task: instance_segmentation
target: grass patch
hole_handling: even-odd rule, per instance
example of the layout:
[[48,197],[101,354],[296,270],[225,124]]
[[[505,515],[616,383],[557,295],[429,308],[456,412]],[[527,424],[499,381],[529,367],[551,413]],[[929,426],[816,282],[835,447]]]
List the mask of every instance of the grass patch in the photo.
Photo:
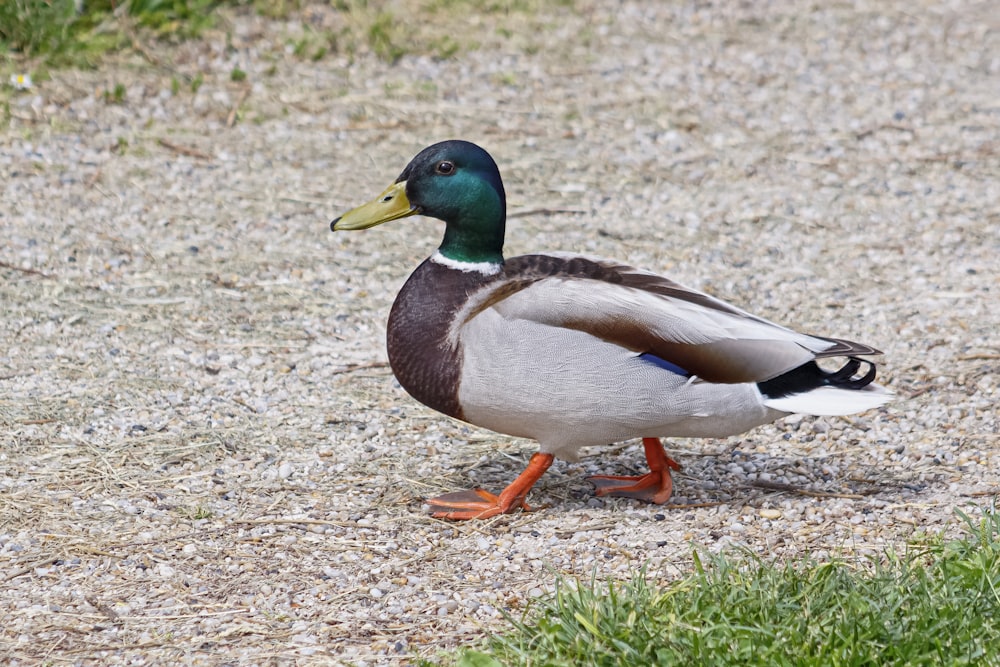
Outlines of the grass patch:
[[[332,53],[354,54],[366,50],[391,63],[411,53],[446,59],[486,43],[514,45],[526,52],[539,47],[533,40],[542,39],[552,12],[572,5],[572,0],[405,0],[390,3],[371,0],[334,0],[328,3],[310,3],[300,0],[269,2],[262,0],[84,0],[5,0],[0,3],[0,59],[39,59],[52,66],[94,66],[105,53],[134,47],[136,30],[157,39],[175,41],[199,36],[218,23],[219,9],[243,7],[268,17],[288,19],[301,14],[303,33],[290,39],[295,54],[305,59],[318,60]],[[340,17],[322,26],[313,26],[316,17],[327,13]]]
[[329,7],[339,15],[339,20],[312,26],[309,21],[302,24],[302,32],[288,39],[292,52],[302,59],[319,60],[331,53],[354,55],[368,50],[386,62],[395,62],[406,55],[422,55],[440,59],[448,59],[470,50],[500,46],[526,52],[538,49],[540,42],[556,20],[553,13],[572,6],[572,0],[547,1],[543,0],[403,0],[391,3],[366,0],[334,0]]
[[891,551],[862,563],[802,561],[780,564],[740,553],[701,559],[696,555],[694,573],[660,590],[648,584],[644,573],[624,585],[559,581],[556,594],[530,607],[520,619],[509,618],[513,630],[488,639],[484,646],[450,655],[444,663],[470,667],[496,667],[503,665],[787,665],[815,666],[966,665],[1000,665],[1000,547],[1000,515],[993,509],[978,523],[963,514],[964,535],[956,541],[933,536],[911,544],[904,556]]
[[106,35],[91,34],[101,18],[96,14],[83,15],[77,13],[73,0],[7,0],[0,3],[0,55],[5,61],[14,56],[29,58],[41,58],[46,64],[58,66],[85,63],[93,53],[113,48],[116,40]]
[[5,57],[36,58],[55,66],[83,66],[96,64],[103,54],[129,46],[131,42],[127,33],[135,27],[145,29],[157,37],[183,39],[199,35],[215,21],[215,8],[224,3],[218,0],[88,0],[78,3],[74,0],[6,0],[0,3],[0,53]]
[[7,49],[21,51],[29,55],[47,52],[57,52],[63,48],[68,39],[76,14],[72,0],[46,2],[39,0],[8,0],[0,4],[0,43]]

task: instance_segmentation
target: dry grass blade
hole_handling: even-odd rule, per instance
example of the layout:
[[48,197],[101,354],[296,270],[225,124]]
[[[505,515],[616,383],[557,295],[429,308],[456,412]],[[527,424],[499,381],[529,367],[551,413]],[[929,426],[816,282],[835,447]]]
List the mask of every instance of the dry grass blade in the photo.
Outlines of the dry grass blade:
[[235,125],[238,115],[240,109],[248,97],[251,91],[251,86],[243,86],[236,100],[229,112],[226,119],[226,127],[231,128]]

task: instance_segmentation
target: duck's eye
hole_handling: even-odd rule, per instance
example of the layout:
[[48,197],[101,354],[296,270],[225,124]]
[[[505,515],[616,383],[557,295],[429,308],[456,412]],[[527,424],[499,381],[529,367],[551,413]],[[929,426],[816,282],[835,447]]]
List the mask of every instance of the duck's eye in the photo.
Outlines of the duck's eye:
[[450,161],[445,160],[438,163],[437,164],[435,169],[436,173],[443,175],[450,175],[454,173],[455,169],[454,164]]

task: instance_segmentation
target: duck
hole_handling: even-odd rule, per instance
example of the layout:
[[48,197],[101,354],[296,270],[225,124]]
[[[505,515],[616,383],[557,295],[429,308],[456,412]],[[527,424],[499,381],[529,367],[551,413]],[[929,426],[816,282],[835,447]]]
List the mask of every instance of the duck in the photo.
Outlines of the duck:
[[[890,400],[892,393],[875,382],[877,349],[866,344],[797,332],[655,273],[617,261],[566,252],[546,252],[504,258],[506,195],[498,166],[486,149],[465,140],[447,140],[423,148],[379,196],[331,221],[331,231],[360,230],[418,215],[445,223],[442,244],[413,271],[397,295],[389,313],[386,338],[389,365],[402,388],[423,405],[455,419],[505,435],[534,440],[538,445],[522,473],[498,494],[480,488],[451,492],[426,500],[434,517],[455,520],[482,519],[529,509],[527,494],[556,459],[577,461],[580,449],[640,438],[649,471],[637,476],[601,475],[589,478],[598,495],[619,496],[664,505],[673,493],[672,474],[681,466],[666,454],[661,438],[719,438],[737,435],[791,414],[844,415],[875,409]],[[829,358],[840,358],[831,370]]]

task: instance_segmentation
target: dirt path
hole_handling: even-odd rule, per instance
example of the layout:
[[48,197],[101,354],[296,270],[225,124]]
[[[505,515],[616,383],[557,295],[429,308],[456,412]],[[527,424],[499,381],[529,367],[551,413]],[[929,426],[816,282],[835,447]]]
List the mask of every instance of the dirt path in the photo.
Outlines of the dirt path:
[[[366,54],[301,61],[286,46],[291,25],[235,18],[229,35],[150,53],[163,68],[137,58],[90,73],[63,72],[10,100],[10,119],[0,141],[0,304],[0,662],[7,664],[264,664],[389,663],[463,643],[503,625],[498,609],[517,610],[563,575],[629,577],[644,562],[656,578],[686,571],[692,549],[740,544],[762,555],[865,553],[955,524],[954,509],[975,513],[1000,491],[997,406],[1000,377],[1000,154],[1000,33],[987,3],[861,2],[803,13],[798,3],[707,4],[579,1],[574,9],[533,9],[534,31],[510,39],[479,25],[485,47],[444,61],[408,55],[392,66]],[[585,475],[634,471],[642,461],[636,442],[602,449],[579,464],[558,463],[531,494],[540,511],[476,524],[430,520],[420,499],[475,484],[499,490],[522,469],[532,445],[466,427],[422,408],[402,393],[385,365],[384,322],[396,289],[439,239],[441,226],[425,219],[357,234],[330,234],[328,220],[382,190],[421,146],[451,136],[481,142],[500,162],[514,216],[508,227],[508,253],[558,248],[614,257],[657,270],[795,328],[871,342],[886,352],[883,377],[901,399],[882,411],[845,419],[794,418],[734,439],[669,443],[682,465],[673,509],[593,499]]]

